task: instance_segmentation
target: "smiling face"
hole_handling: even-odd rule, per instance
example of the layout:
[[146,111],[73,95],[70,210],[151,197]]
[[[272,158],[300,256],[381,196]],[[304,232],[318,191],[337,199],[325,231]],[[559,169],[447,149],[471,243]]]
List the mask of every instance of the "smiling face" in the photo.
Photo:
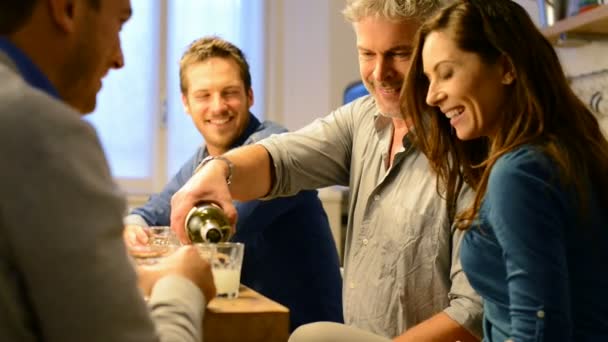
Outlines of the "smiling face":
[[379,111],[388,116],[401,118],[399,97],[404,78],[409,69],[412,50],[412,42],[419,25],[415,20],[396,22],[369,15],[353,24],[356,33],[360,72],[361,78],[371,95],[375,98]]
[[201,62],[197,62],[187,67],[184,74],[187,86],[186,93],[182,95],[182,100],[185,110],[191,117],[195,125],[206,141],[208,152],[212,155],[218,155],[226,152],[246,128],[249,122],[249,110],[253,104],[253,92],[250,88],[247,92],[241,76],[238,64],[230,58],[212,57]]
[[110,69],[120,69],[124,64],[119,33],[123,25],[131,16],[130,0],[105,0],[100,2],[99,8],[92,7],[88,1],[78,1],[74,7],[74,29],[69,51],[66,54],[65,63],[58,67],[62,69],[63,78],[58,86],[61,95],[64,100],[82,113],[89,113],[95,109],[97,94],[101,88],[101,81],[106,76]]
[[507,93],[507,86],[514,81],[513,74],[504,58],[500,58],[494,63],[485,63],[478,54],[461,50],[450,36],[442,31],[433,31],[427,36],[423,46],[422,55],[424,73],[429,81],[429,86],[426,101],[428,105],[438,107],[455,130],[459,139],[468,140],[483,136],[492,137],[499,124],[500,111],[505,101]]

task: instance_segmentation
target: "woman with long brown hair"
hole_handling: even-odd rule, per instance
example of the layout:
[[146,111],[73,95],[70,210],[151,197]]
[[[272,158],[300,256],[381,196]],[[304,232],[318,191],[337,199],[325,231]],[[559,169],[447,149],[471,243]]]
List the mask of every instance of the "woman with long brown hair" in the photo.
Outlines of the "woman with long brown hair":
[[608,142],[601,132],[597,120],[571,90],[554,49],[538,30],[522,7],[510,0],[456,0],[425,23],[418,33],[412,64],[402,98],[404,109],[414,123],[418,145],[427,156],[440,181],[438,191],[452,201],[463,181],[477,190],[475,200],[467,211],[458,213],[463,229],[469,229],[461,245],[462,266],[472,285],[484,299],[484,325],[485,341],[503,341],[508,338],[519,341],[608,341],[608,266]]

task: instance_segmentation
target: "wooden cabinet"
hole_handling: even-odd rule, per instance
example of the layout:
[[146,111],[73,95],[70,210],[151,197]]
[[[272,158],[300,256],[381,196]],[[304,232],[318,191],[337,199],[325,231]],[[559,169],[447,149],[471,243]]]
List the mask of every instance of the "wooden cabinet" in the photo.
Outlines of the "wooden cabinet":
[[558,21],[553,25],[542,29],[542,33],[554,44],[559,44],[563,42],[567,44],[567,40],[571,37],[581,38],[591,40],[601,38],[608,38],[608,3],[574,16],[568,17],[562,20]]

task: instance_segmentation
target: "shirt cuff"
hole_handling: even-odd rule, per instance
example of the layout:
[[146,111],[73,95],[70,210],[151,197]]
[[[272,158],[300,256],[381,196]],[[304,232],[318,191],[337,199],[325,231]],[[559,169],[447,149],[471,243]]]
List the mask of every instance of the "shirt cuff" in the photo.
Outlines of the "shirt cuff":
[[144,218],[139,215],[135,214],[131,214],[123,218],[123,224],[126,225],[135,225],[145,227],[149,226],[148,225]]
[[265,196],[258,198],[261,200],[270,200],[276,198],[279,191],[279,179],[278,175],[280,174],[279,165],[277,165],[276,161],[278,157],[278,152],[275,152],[275,145],[271,143],[272,138],[267,138],[263,140],[256,143],[256,144],[261,146],[266,149],[272,163],[272,167],[274,168],[274,178],[271,187],[270,191]]
[[472,334],[481,340],[483,337],[482,325],[482,321],[483,313],[482,308],[470,307],[463,303],[454,303],[454,299],[450,306],[442,311],[449,316],[453,320]]
[[203,317],[206,305],[206,300],[201,290],[191,281],[184,277],[176,275],[170,275],[159,279],[153,287],[149,301],[149,306],[153,308],[158,305],[162,305],[169,303],[186,309],[188,314],[193,316],[195,322],[202,322]]

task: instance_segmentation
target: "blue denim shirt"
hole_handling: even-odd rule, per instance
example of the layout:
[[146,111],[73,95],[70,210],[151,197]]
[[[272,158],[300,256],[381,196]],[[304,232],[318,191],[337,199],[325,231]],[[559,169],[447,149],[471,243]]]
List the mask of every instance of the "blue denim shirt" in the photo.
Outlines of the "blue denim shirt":
[[502,342],[509,338],[514,342],[533,341],[608,341],[608,298],[605,293],[608,288],[608,213],[590,186],[585,221],[581,219],[576,197],[571,190],[560,183],[556,165],[545,155],[534,147],[524,146],[499,158],[492,169],[478,221],[465,235],[461,249],[462,266],[471,284],[484,299],[484,341]]
[[[294,196],[279,198],[267,201],[256,200],[245,202],[234,201],[238,214],[236,232],[232,240],[246,244],[241,279],[241,283],[289,308],[292,330],[303,324],[318,321],[343,322],[342,307],[342,281],[339,269],[339,259],[327,218],[316,191],[303,191]],[[197,165],[208,155],[205,146],[201,146],[196,152],[181,168],[178,172],[159,194],[154,194],[144,206],[133,210],[125,220],[126,224],[168,225],[170,218],[170,200],[172,195],[183,186],[192,175]],[[234,144],[232,148],[254,143],[273,134],[285,132],[285,129],[271,122],[261,123],[250,113],[250,122],[242,136]]]

